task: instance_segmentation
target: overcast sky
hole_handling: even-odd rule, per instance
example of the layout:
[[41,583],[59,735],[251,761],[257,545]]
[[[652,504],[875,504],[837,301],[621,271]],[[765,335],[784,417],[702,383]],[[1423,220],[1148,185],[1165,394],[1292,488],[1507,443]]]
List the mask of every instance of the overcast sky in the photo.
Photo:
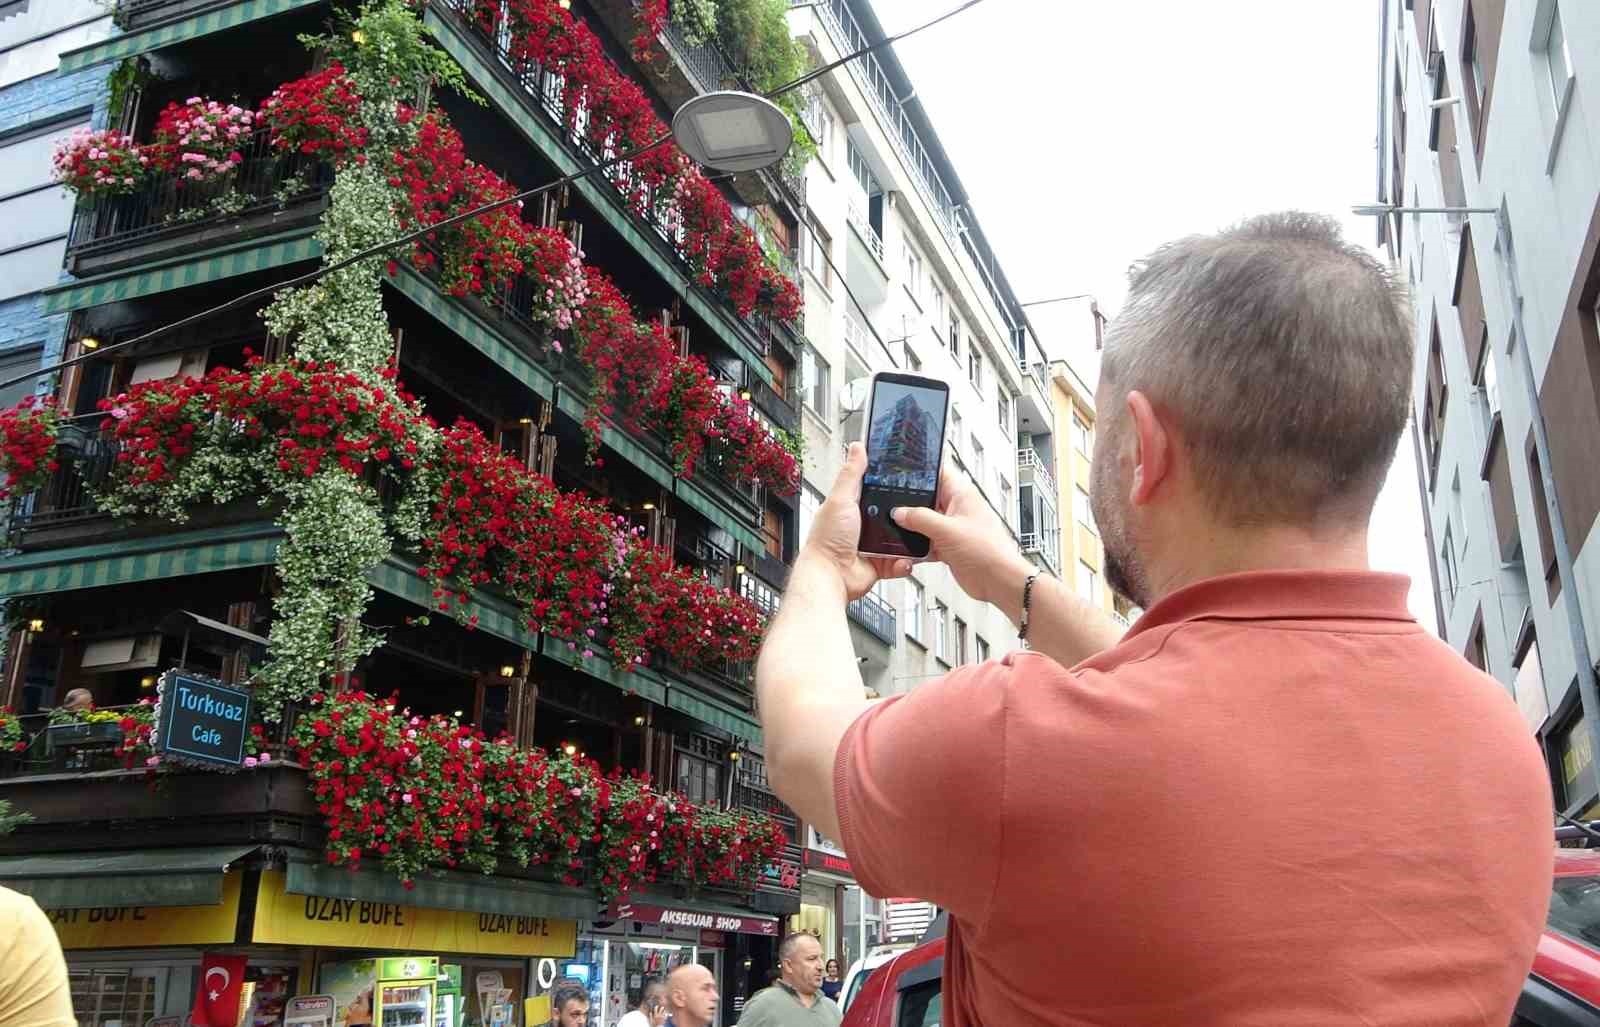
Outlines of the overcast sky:
[[[1019,297],[1028,300],[1089,291],[1109,315],[1122,305],[1127,265],[1162,242],[1188,233],[1212,231],[1251,214],[1293,208],[1338,216],[1351,240],[1374,246],[1374,222],[1349,214],[1349,206],[1375,197],[1379,6],[1376,0],[1143,0],[1105,4],[1086,0],[989,0],[895,47],[968,192],[974,209]],[[1430,631],[1436,627],[1411,438],[1406,436],[1372,524],[1374,565],[1412,576],[1411,610]],[[871,0],[887,32],[898,32],[955,6],[955,0]],[[1049,352],[1070,359],[1093,385],[1094,363],[1083,352]],[[1041,333],[1048,333],[1048,306],[1030,312]]]

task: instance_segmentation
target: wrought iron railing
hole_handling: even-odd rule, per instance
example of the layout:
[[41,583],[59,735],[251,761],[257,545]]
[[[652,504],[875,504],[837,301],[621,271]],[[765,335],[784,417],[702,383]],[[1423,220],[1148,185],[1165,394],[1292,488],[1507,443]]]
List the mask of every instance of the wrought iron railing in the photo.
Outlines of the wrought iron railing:
[[281,152],[270,144],[269,131],[261,128],[242,140],[238,150],[244,160],[230,172],[192,181],[176,171],[159,174],[132,194],[100,197],[79,204],[74,213],[67,249],[68,260],[261,212],[286,209],[322,196],[332,186],[332,166],[311,156]]
[[1024,483],[1031,481],[1053,498],[1056,494],[1053,478],[1043,457],[1030,447],[1019,449],[1017,453],[1017,465],[1019,473],[1019,482]]
[[[610,145],[598,148],[587,136],[588,113],[580,97],[569,97],[564,79],[535,62],[512,55],[510,34],[478,19],[478,0],[433,0],[439,6],[453,14],[458,28],[487,50],[522,91],[530,108],[541,116],[552,131],[586,163],[597,164],[614,159],[616,152]],[[636,178],[631,162],[623,162],[591,177],[608,183],[622,207],[643,224],[673,253],[684,268],[692,268],[684,244],[686,233],[671,196],[651,188]],[[742,318],[730,308],[731,319],[752,333],[744,338],[760,353],[756,332],[760,317]],[[707,290],[707,294],[727,306],[725,298]]]
[[894,608],[881,600],[874,594],[869,593],[847,604],[848,616],[888,645],[894,645],[897,619],[897,614]]
[[8,515],[7,538],[14,546],[27,532],[68,525],[105,517],[94,502],[92,491],[107,480],[116,465],[119,446],[100,430],[105,414],[95,413],[63,421],[58,436],[57,467],[37,491],[18,497],[12,504]]
[[884,262],[884,248],[881,235],[862,210],[854,197],[849,200],[847,215],[849,223],[857,229],[880,264]]

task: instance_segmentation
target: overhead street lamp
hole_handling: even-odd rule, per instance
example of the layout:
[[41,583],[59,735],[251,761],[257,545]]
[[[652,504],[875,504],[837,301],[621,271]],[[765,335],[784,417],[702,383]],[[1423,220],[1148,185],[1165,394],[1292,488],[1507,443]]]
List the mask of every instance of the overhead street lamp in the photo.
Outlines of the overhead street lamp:
[[793,129],[788,117],[775,103],[757,94],[730,90],[697,95],[679,108],[672,121],[672,135],[678,146],[697,163],[725,172],[748,172],[773,166],[785,158],[793,142]]
[[1352,206],[1354,214],[1372,216],[1412,213],[1473,214],[1494,215],[1496,247],[1502,254],[1502,284],[1511,313],[1513,332],[1512,349],[1516,351],[1533,430],[1536,457],[1540,466],[1540,479],[1548,514],[1559,579],[1573,650],[1582,711],[1588,722],[1590,741],[1596,757],[1591,761],[1596,787],[1600,790],[1600,693],[1588,644],[1582,606],[1550,451],[1548,429],[1539,400],[1538,387],[1524,326],[1522,301],[1511,234],[1505,207],[1408,207],[1378,204]]

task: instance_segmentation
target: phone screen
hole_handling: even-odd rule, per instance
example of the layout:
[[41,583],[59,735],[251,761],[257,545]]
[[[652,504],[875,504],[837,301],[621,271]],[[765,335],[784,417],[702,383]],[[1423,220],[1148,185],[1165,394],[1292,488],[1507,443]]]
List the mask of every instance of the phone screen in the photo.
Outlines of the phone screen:
[[926,536],[900,528],[888,516],[895,506],[934,506],[943,446],[949,391],[946,383],[918,376],[886,373],[875,376],[867,411],[866,446],[868,462],[861,498],[862,529],[859,548],[862,552],[920,559],[929,555],[930,543]]

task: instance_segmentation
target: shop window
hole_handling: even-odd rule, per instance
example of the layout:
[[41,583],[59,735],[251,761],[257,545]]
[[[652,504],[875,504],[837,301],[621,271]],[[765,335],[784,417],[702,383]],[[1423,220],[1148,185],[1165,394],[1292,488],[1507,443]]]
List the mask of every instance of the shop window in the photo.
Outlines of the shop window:
[[72,1006],[80,1027],[120,1027],[124,1024],[144,1024],[157,1014],[158,993],[165,990],[167,970],[163,969],[72,969],[69,975]]

